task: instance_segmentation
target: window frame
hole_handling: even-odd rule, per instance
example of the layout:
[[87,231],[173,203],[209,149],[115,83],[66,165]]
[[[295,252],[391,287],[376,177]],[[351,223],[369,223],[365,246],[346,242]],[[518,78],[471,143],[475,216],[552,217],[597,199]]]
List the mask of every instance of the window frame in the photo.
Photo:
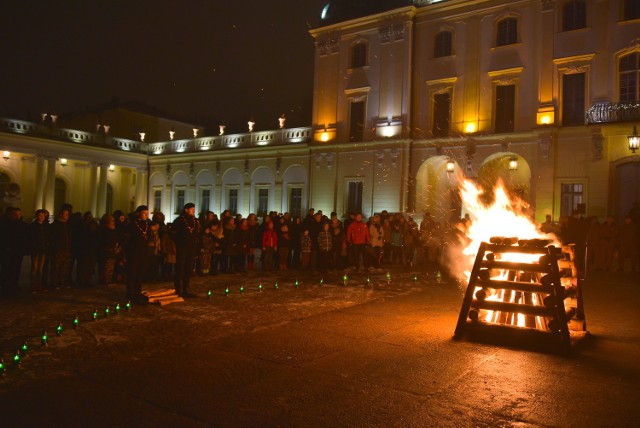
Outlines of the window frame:
[[[589,14],[587,0],[569,0],[563,3],[560,17],[561,21],[561,32],[567,32],[577,30],[584,29],[588,27]],[[584,20],[577,24],[575,20],[579,7],[583,7],[584,15],[583,17],[579,17]],[[574,24],[570,27],[568,26],[567,17],[568,12],[572,12],[570,17],[575,21],[570,21]],[[572,11],[567,10],[571,7],[573,7]],[[582,24],[582,26],[578,25]]]
[[[163,189],[160,187],[154,187],[152,188],[153,200],[153,213],[158,212],[162,212],[163,210],[162,206],[163,198]],[[156,194],[159,192],[159,195]],[[159,203],[158,205],[158,201],[159,199]]]
[[[581,69],[574,72],[562,73],[561,78],[561,86],[560,90],[561,98],[560,109],[562,126],[583,126],[587,122],[585,117],[588,101],[588,71]],[[565,80],[568,76],[575,76],[578,75],[584,75],[583,90],[583,104],[580,110],[581,114],[580,113],[581,120],[569,121],[569,117],[566,113],[569,111],[568,106],[564,101],[571,100],[575,100],[575,96],[567,96],[565,91],[567,90]]]
[[[495,47],[500,47],[513,45],[519,43],[519,21],[517,17],[513,16],[505,16],[496,22]],[[516,23],[515,24],[515,31],[512,32],[508,27],[503,28],[502,26],[512,22]],[[504,36],[504,40],[502,39]]]
[[[359,213],[363,214],[364,197],[365,189],[365,177],[345,177],[344,180],[345,191],[344,194],[344,211],[345,217],[349,212]],[[351,198],[350,189],[350,183],[358,183],[361,185],[360,200],[360,205],[359,209],[352,209],[350,202]]]
[[[186,203],[186,196],[187,190],[186,186],[175,186],[174,189],[174,214],[181,214],[183,208]],[[182,200],[182,204],[180,201],[180,192],[183,192]]]
[[[453,55],[453,30],[445,29],[438,32],[434,37],[434,43],[433,58],[442,58],[449,57]],[[444,36],[448,34],[448,40],[440,40],[439,36]]]
[[366,41],[360,40],[351,45],[350,58],[350,69],[356,69],[366,67],[368,64],[369,55],[368,54],[368,44]]
[[[640,51],[633,51],[620,56],[617,59],[617,77],[618,101],[622,103],[627,102],[636,102],[640,101]],[[634,92],[634,99],[631,100],[626,97],[622,98],[622,81],[623,83],[622,74],[628,74],[633,76],[635,89]],[[622,71],[621,63],[626,57],[635,56],[635,63],[634,69]]]

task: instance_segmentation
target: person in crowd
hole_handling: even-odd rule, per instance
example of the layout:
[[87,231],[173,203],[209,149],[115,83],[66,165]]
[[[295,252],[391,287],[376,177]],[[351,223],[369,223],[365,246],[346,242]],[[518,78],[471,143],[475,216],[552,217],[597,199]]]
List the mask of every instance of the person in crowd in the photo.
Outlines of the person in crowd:
[[372,269],[380,269],[381,265],[381,259],[384,242],[384,229],[381,223],[381,219],[379,215],[375,214],[372,219],[372,221],[369,226],[369,239],[371,246],[371,259]]
[[291,256],[289,265],[294,269],[298,270],[300,267],[301,237],[303,229],[302,223],[302,219],[298,216],[294,216],[292,223],[289,229],[290,234],[291,238],[291,250],[290,252]]
[[45,210],[40,209],[35,212],[35,219],[29,226],[29,237],[31,261],[31,271],[30,284],[32,293],[41,293],[46,292],[44,271],[50,244],[49,229],[49,225],[46,221],[46,214]]
[[222,254],[223,258],[223,267],[222,271],[226,273],[231,273],[235,272],[237,263],[236,261],[238,254],[238,233],[236,223],[234,217],[228,217],[225,223],[223,220],[224,228],[223,229],[224,237],[224,242]]
[[401,214],[396,214],[393,219],[390,226],[390,253],[390,262],[393,264],[402,264],[403,249],[404,235],[403,231],[404,227],[404,219]]
[[190,291],[190,279],[193,272],[194,263],[199,251],[200,224],[195,217],[195,205],[192,203],[185,204],[181,214],[173,223],[173,235],[176,246],[176,262],[174,280],[175,292],[180,296],[186,298],[193,298],[198,296]]
[[168,222],[165,226],[165,232],[162,236],[161,240],[162,258],[162,277],[163,281],[169,281],[173,280],[175,274],[176,256],[176,244],[172,238],[173,224]]
[[82,227],[76,239],[80,241],[78,246],[79,250],[78,255],[76,282],[77,288],[89,288],[92,284],[92,278],[95,272],[97,261],[98,239],[98,225],[91,212],[84,212]]
[[51,236],[50,254],[51,262],[50,284],[52,288],[58,290],[62,288],[69,288],[68,278],[72,259],[72,254],[71,231],[68,223],[71,213],[67,208],[62,208],[58,213],[57,217],[50,226]]
[[300,245],[301,249],[301,258],[300,267],[302,270],[306,270],[310,268],[310,261],[313,244],[313,241],[311,237],[308,229],[304,229],[301,238],[300,237],[301,243]]
[[216,275],[220,272],[221,266],[222,249],[224,244],[224,237],[223,230],[220,226],[220,221],[213,221],[210,226],[211,231],[212,243],[211,257],[210,274]]
[[318,270],[322,273],[326,273],[328,270],[333,268],[332,260],[331,255],[332,254],[333,238],[330,225],[328,222],[323,224],[323,229],[318,235],[317,242],[318,240],[318,264],[317,262]]
[[256,214],[250,213],[247,219],[249,239],[248,253],[246,257],[247,269],[249,270],[253,270],[255,261],[256,253],[256,249],[259,249],[261,245],[261,238],[262,237],[258,238],[259,226],[258,220]]
[[[332,264],[335,269],[339,269],[341,270],[347,268],[347,250],[346,235],[344,229],[341,225],[332,228]],[[333,221],[331,225],[334,225]]]
[[200,252],[199,257],[200,275],[207,275],[210,273],[212,254],[214,243],[213,236],[210,227],[206,226],[203,228],[203,232],[200,239]]
[[278,246],[278,239],[274,224],[271,220],[265,223],[265,229],[263,233],[262,240],[262,254],[263,252],[262,267],[263,271],[269,271],[273,269],[273,263],[274,255],[277,250]]
[[123,233],[124,244],[126,251],[126,266],[127,270],[126,281],[126,287],[127,299],[132,302],[138,304],[147,304],[147,299],[142,293],[142,284],[148,266],[148,262],[150,254],[148,248],[149,241],[153,239],[152,223],[149,219],[149,211],[147,206],[141,205],[135,210],[134,217],[127,225]]
[[618,269],[622,271],[626,270],[627,265],[631,272],[638,272],[640,265],[638,250],[638,234],[637,230],[638,226],[634,223],[631,217],[627,216],[624,220],[624,223],[620,226],[618,236],[618,252],[619,256],[618,261]]
[[291,245],[291,236],[289,230],[289,226],[285,223],[280,226],[280,234],[278,238],[278,248],[279,270],[282,271],[286,271],[288,268],[288,262]]
[[608,215],[607,221],[599,227],[598,240],[598,244],[596,254],[596,268],[602,270],[608,271],[612,270],[615,257],[615,251],[617,246],[618,228],[613,217]]
[[384,241],[382,259],[382,264],[391,264],[391,248],[392,250],[391,242],[391,219],[388,215],[384,217],[381,213],[381,219],[383,231],[383,239]]
[[19,281],[23,257],[28,253],[27,241],[25,238],[27,235],[28,225],[22,220],[22,212],[20,208],[12,207],[6,208],[4,217],[0,222],[0,285],[2,292],[5,296],[14,296],[18,294],[19,290]]
[[97,253],[98,257],[99,284],[103,286],[113,285],[114,281],[114,274],[116,261],[117,257],[121,251],[121,247],[118,234],[116,230],[114,217],[109,214],[104,214],[101,219],[98,231],[98,249]]
[[246,263],[250,253],[250,248],[254,237],[249,227],[248,219],[242,218],[239,223],[236,233],[237,242],[236,269],[237,272],[246,272],[248,267]]
[[361,260],[365,270],[369,268],[369,261],[366,256],[366,246],[370,244],[369,230],[365,222],[362,221],[362,214],[358,213],[355,217],[355,221],[350,223],[347,229],[347,243],[351,250],[352,265],[356,272],[359,270]]
[[[419,240],[419,230],[417,225],[411,216],[405,221],[405,226],[403,232],[403,240],[404,258],[406,266],[412,267],[414,262],[416,245]],[[470,225],[470,220],[466,219],[461,220],[461,222],[466,228],[469,223]]]

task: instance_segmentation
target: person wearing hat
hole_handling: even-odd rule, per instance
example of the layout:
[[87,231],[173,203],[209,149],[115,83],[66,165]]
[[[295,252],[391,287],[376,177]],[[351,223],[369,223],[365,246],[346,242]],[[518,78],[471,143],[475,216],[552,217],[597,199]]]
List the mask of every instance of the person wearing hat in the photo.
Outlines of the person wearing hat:
[[149,218],[149,211],[146,205],[137,206],[133,219],[129,224],[125,226],[124,235],[124,247],[126,251],[126,260],[127,274],[126,283],[127,299],[132,302],[138,304],[147,304],[147,299],[141,292],[143,278],[146,272],[149,258],[148,243],[150,239],[154,239],[152,224]]
[[186,298],[192,298],[198,296],[189,290],[190,278],[192,274],[195,259],[199,253],[199,239],[201,232],[201,228],[200,224],[195,217],[195,205],[192,203],[186,203],[181,214],[173,223],[173,237],[176,244],[176,259],[174,280],[175,292],[180,296]]

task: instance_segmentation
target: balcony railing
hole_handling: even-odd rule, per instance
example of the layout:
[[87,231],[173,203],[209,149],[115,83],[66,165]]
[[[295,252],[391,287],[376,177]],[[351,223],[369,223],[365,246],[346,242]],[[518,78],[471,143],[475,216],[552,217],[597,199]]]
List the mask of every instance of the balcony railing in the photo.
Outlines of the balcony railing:
[[247,133],[205,137],[148,143],[109,136],[102,133],[90,133],[77,130],[61,128],[52,125],[35,123],[14,119],[0,118],[0,132],[28,135],[47,139],[70,142],[97,147],[105,147],[116,150],[152,155],[157,155],[230,149],[292,145],[312,142],[313,135],[311,127],[282,129]]
[[624,103],[596,103],[587,110],[586,115],[587,124],[611,123],[635,122],[640,121],[640,102],[626,102]]

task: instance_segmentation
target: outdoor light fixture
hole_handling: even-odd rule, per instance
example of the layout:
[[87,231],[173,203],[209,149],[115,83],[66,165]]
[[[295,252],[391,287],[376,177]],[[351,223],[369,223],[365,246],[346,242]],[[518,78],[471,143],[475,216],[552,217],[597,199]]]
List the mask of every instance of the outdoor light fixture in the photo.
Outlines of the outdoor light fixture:
[[3,158],[6,162],[7,161],[10,159],[10,152],[8,151],[3,151]]
[[518,162],[517,157],[514,156],[509,159],[509,163],[508,166],[510,171],[516,171],[518,167]]
[[169,131],[169,136],[170,140],[173,140],[175,135],[175,131],[173,129]]
[[326,126],[321,134],[320,138],[322,142],[327,142],[329,139],[329,134],[326,128]]
[[68,160],[65,158],[60,158],[60,164],[62,167],[66,167],[68,163]]
[[251,119],[247,122],[248,126],[249,132],[253,132],[255,124],[255,121],[252,119]]
[[285,114],[281,114],[283,115],[278,119],[279,123],[280,130],[281,128],[282,130],[285,126],[286,119]]
[[224,125],[219,125],[219,134],[220,136],[224,135],[226,126]]
[[472,134],[476,132],[477,128],[475,123],[473,122],[469,122],[465,124],[465,133],[470,134]]
[[628,147],[631,152],[635,154],[636,150],[638,150],[640,145],[640,137],[637,132],[636,126],[634,126],[633,129],[633,133],[627,137],[628,139]]
[[140,133],[139,131],[140,141],[143,142],[144,142],[146,133],[141,131]]
[[110,125],[103,125],[104,133],[107,134],[108,134],[110,129]]
[[447,173],[453,173],[455,168],[455,163],[452,159],[448,159],[447,163],[446,164],[446,169]]
[[382,134],[383,136],[388,138],[393,137],[394,133],[394,129],[392,127],[390,122],[388,121],[386,125],[383,127]]
[[109,172],[114,172],[115,168],[115,165],[111,164],[110,164],[108,168]]
[[196,138],[198,137],[198,132],[199,132],[198,128],[194,128],[192,129],[193,131],[193,137]]

